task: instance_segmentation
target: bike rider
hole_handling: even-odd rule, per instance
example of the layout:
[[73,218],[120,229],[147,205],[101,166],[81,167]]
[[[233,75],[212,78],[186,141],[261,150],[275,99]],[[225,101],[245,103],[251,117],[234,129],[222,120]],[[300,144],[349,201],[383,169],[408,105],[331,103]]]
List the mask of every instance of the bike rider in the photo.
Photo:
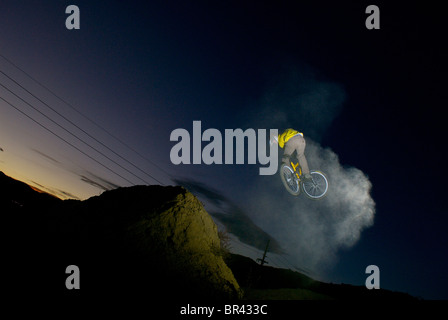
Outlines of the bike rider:
[[282,162],[289,164],[290,162],[290,157],[295,150],[297,154],[297,158],[302,169],[303,174],[306,180],[312,180],[309,169],[307,160],[304,153],[306,145],[306,142],[304,138],[302,133],[293,129],[289,128],[279,135],[273,135],[270,140],[270,144],[277,143],[282,148],[284,148],[284,153],[282,158]]

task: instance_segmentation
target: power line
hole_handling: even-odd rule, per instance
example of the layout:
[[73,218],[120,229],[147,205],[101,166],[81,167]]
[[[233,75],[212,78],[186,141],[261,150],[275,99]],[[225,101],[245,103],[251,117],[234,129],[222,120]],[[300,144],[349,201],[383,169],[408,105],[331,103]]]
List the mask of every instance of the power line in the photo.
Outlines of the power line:
[[132,185],[136,185],[134,183],[129,180],[100,162],[89,155],[57,134],[40,123],[11,103],[0,96],[1,101],[2,100],[28,118],[43,128],[63,141],[69,145],[89,158],[108,170],[118,176]]
[[248,249],[257,254],[258,257],[260,251],[257,249],[255,249],[255,248],[245,244],[243,242],[239,241],[233,240],[233,244],[239,245],[240,247],[244,247]]
[[[36,99],[65,120],[74,126],[88,136],[106,148],[141,172],[148,176],[159,183],[162,184],[159,180],[142,170],[134,164],[120,155],[100,141],[81,128],[66,117],[60,113],[38,97],[28,90],[15,80],[2,71],[0,69],[0,73],[2,74],[21,88]],[[20,99],[29,105],[34,109],[40,113],[43,114],[21,98],[9,89],[0,83],[0,85]],[[96,149],[92,147],[95,151],[101,154],[107,158],[111,161],[118,165],[117,163]],[[147,184],[150,184],[144,180],[137,176],[136,177]],[[71,134],[68,130],[57,124],[59,126],[63,129]],[[55,123],[55,121],[44,115],[49,120]],[[135,175],[126,169],[122,167],[125,170],[129,172],[135,176]],[[78,137],[72,134],[74,136],[80,140]],[[83,141],[81,140],[83,143],[88,144]]]
[[88,117],[77,109],[71,104],[62,98],[46,86],[32,76],[9,59],[0,53],[0,57],[1,57],[11,65],[22,72],[29,78],[46,90],[62,102],[84,118],[96,126],[111,137],[139,156],[143,159],[149,163],[154,166],[169,177],[171,177],[171,175],[155,163],[130,146],[125,142],[120,139],[114,135],[102,126],[93,120]]
[[305,269],[306,268],[300,268],[296,266],[287,259],[286,256],[282,255],[283,256],[278,256],[284,261],[291,267],[295,270],[306,275],[311,274],[311,272],[310,271]]
[[[93,150],[100,154],[104,157],[132,175],[143,182],[147,184],[149,184],[148,182],[136,175],[132,172],[115,161],[109,157],[86,142],[81,139],[70,131],[65,128],[52,119],[25,100],[19,96],[7,87],[4,85],[0,83],[1,88],[2,87],[8,91],[16,97],[28,105],[33,109],[59,127],[81,142],[89,147]],[[1,71],[0,71],[1,74],[3,72]]]
[[290,263],[289,262],[289,261],[284,258],[284,257],[280,255],[276,257],[278,261],[289,269],[299,271]]
[[285,268],[285,267],[284,263],[280,262],[279,261],[278,257],[271,254],[270,257],[270,264],[275,267],[280,268]]

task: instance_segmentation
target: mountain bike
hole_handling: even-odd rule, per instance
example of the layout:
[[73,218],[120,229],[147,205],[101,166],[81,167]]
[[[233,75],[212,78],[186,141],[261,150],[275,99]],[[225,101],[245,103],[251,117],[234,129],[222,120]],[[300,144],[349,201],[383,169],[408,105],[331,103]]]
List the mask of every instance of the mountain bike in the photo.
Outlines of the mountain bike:
[[299,162],[295,163],[290,160],[289,164],[287,163],[282,163],[280,170],[280,174],[283,184],[289,193],[295,196],[297,196],[303,191],[306,196],[311,199],[316,200],[322,199],[327,193],[329,185],[328,180],[326,176],[323,172],[319,171],[311,170],[310,173],[312,179],[305,179],[301,168]]

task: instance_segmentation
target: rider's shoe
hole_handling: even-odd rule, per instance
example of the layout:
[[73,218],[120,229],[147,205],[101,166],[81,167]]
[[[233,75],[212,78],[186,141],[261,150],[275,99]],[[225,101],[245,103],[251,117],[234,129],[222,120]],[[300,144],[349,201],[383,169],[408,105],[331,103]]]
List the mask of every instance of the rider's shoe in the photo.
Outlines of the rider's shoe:
[[312,181],[313,179],[311,175],[311,174],[308,173],[304,175],[304,180],[307,181]]

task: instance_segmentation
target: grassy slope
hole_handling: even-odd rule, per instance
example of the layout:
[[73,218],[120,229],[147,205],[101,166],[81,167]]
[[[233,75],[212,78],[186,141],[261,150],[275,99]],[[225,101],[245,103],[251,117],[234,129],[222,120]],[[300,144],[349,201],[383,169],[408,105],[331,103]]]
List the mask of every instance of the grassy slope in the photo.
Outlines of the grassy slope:
[[286,269],[276,268],[265,266],[261,267],[256,262],[249,258],[240,255],[230,254],[226,261],[228,265],[232,270],[238,282],[243,288],[245,292],[244,298],[249,300],[253,299],[294,300],[370,300],[409,300],[416,299],[408,294],[381,289],[379,290],[369,290],[362,286],[356,286],[344,284],[334,284],[317,281],[301,273]]

